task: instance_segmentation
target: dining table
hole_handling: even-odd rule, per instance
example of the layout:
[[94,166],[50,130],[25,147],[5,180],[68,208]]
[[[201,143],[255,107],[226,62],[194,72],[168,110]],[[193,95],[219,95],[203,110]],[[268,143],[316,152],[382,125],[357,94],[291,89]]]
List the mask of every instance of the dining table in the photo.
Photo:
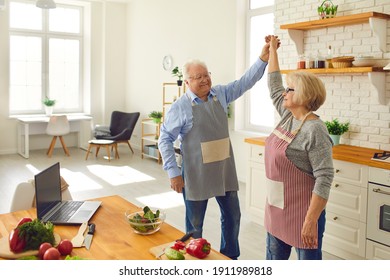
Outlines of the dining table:
[[[129,210],[133,212],[142,211],[143,207],[137,206],[118,195],[90,199],[103,202],[97,211],[92,217],[89,222],[95,224],[95,230],[90,249],[88,251],[85,247],[75,248],[74,247],[70,255],[90,260],[156,260],[156,254],[153,254],[153,248],[158,250],[163,249],[166,244],[170,244],[185,234],[165,221],[158,232],[148,235],[136,234],[129,224],[125,217],[125,212]],[[7,235],[16,226],[20,219],[25,217],[36,218],[36,208],[8,213],[0,214],[0,219],[1,235]],[[80,225],[54,225],[54,231],[62,240],[66,239],[71,240],[78,232]],[[210,259],[219,260],[229,260],[228,257],[213,249],[210,254]],[[8,236],[1,236],[1,238],[8,238]],[[0,256],[0,260],[5,258]]]

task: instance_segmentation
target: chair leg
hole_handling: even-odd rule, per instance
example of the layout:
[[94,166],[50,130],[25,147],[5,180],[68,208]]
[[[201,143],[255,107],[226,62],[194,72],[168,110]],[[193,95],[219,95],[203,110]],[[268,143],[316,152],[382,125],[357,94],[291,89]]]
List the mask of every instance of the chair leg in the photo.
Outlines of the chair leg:
[[67,148],[63,139],[63,136],[59,136],[62,146],[64,151],[67,156],[70,156],[68,148]]
[[134,154],[134,152],[131,146],[129,141],[127,141],[127,143],[129,147],[133,154]]
[[52,156],[53,150],[56,143],[57,137],[58,136],[53,136],[51,143],[47,152],[47,154],[50,158]]
[[88,147],[88,148],[85,160],[87,160],[91,149],[92,148],[92,144],[90,143]]

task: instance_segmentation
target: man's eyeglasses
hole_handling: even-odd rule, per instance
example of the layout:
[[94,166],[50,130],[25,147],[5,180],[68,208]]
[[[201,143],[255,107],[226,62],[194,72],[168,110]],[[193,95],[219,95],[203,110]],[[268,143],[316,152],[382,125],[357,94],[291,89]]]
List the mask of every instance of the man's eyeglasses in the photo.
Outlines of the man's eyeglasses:
[[294,92],[295,90],[291,88],[287,87],[285,90],[286,94],[288,94],[290,92]]
[[188,78],[194,80],[196,81],[199,81],[205,79],[209,79],[211,74],[211,72],[207,72],[209,73],[202,75],[198,75],[191,77]]

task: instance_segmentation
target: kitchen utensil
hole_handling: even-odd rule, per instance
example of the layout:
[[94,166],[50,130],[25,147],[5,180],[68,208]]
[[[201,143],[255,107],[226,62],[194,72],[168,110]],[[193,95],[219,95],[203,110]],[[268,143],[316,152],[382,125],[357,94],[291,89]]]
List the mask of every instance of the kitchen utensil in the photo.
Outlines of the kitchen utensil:
[[84,233],[88,225],[86,221],[85,223],[82,223],[79,229],[77,234],[73,238],[71,241],[73,245],[73,247],[81,247],[83,246],[84,238]]
[[176,243],[174,242],[180,241],[184,242],[188,240],[188,239],[192,237],[193,233],[194,232],[190,232],[183,235],[180,239],[174,240],[176,241],[168,244],[168,245],[161,249],[161,251],[156,254],[156,258],[159,259],[161,259],[161,256],[165,254],[165,248],[173,246]]
[[93,223],[92,222],[89,226],[87,235],[86,235],[84,240],[84,244],[87,250],[89,250],[91,245],[92,240],[95,229],[95,224]]

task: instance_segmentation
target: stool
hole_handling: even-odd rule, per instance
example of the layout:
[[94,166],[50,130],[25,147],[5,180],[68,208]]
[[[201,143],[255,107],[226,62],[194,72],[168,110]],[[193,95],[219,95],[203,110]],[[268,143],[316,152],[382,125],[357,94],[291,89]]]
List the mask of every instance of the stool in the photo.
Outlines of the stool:
[[116,142],[112,140],[95,139],[93,140],[88,141],[89,144],[86,156],[86,159],[87,161],[91,148],[95,147],[96,148],[96,152],[95,156],[97,157],[99,151],[101,147],[105,147],[107,152],[109,162],[111,158],[110,148],[115,150],[115,158],[119,160],[119,156],[117,148],[117,144]]

